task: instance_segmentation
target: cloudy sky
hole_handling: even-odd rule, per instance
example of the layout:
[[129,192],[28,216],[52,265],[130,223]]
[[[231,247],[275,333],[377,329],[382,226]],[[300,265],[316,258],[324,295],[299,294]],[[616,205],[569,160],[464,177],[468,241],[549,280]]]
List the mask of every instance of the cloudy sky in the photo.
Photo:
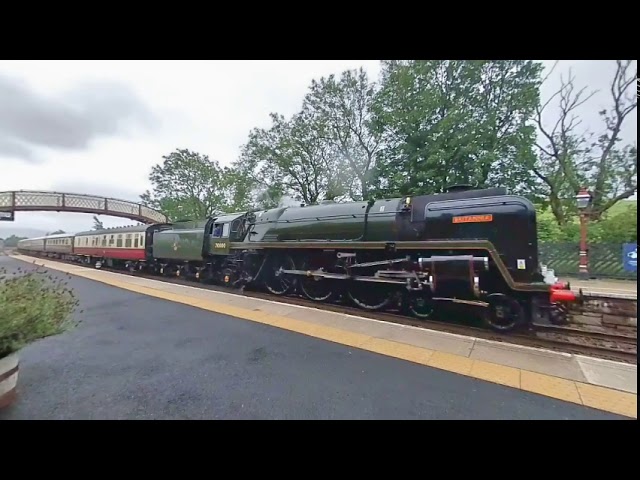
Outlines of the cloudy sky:
[[[373,60],[329,61],[0,61],[0,190],[38,189],[95,194],[137,201],[140,193],[150,187],[148,177],[151,167],[176,148],[188,148],[206,154],[225,165],[236,159],[251,128],[268,126],[270,111],[290,115],[300,107],[302,98],[312,79],[362,66],[376,79],[379,72],[379,61]],[[91,228],[93,219],[87,214],[16,212],[16,222],[0,222],[0,238],[17,229],[57,230],[76,231]],[[560,74],[572,66],[579,85],[606,91],[615,65],[612,61],[563,61],[542,95],[557,89]],[[597,126],[597,111],[606,105],[608,97],[603,93],[593,98],[583,111],[585,126]],[[637,139],[637,112],[625,129],[625,140]],[[126,225],[131,221],[102,216],[105,226]]]

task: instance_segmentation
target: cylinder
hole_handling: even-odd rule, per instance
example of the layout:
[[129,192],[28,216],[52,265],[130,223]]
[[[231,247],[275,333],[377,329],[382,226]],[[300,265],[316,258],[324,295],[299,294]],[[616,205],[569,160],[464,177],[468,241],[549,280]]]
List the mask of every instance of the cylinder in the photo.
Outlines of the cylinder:
[[489,261],[488,257],[477,257],[470,255],[457,255],[455,256],[441,256],[423,257],[418,259],[418,263],[423,271],[428,271],[431,277],[431,287],[433,292],[438,295],[449,296],[469,295],[475,297],[479,294],[479,272],[489,270]]

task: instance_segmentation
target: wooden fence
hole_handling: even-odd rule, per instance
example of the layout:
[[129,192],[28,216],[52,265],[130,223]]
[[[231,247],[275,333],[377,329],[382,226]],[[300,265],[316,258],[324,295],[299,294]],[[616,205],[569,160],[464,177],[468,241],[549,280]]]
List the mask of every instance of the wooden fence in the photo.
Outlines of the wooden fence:
[[[626,271],[623,266],[623,247],[622,243],[589,244],[589,272],[591,276],[598,278],[622,279],[637,280],[637,272]],[[579,269],[579,243],[540,242],[539,247],[539,259],[541,264],[545,264],[549,268],[554,270],[556,275],[560,276],[564,275],[577,276]]]

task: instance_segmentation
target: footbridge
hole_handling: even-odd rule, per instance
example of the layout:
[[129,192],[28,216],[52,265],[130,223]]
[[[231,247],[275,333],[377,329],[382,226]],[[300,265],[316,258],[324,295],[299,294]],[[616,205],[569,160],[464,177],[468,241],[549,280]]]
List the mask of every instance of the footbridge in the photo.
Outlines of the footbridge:
[[14,221],[14,211],[48,211],[86,213],[101,215],[107,215],[125,218],[144,223],[162,223],[170,221],[167,216],[158,211],[134,202],[106,197],[82,194],[40,191],[8,191],[0,192],[0,221]]

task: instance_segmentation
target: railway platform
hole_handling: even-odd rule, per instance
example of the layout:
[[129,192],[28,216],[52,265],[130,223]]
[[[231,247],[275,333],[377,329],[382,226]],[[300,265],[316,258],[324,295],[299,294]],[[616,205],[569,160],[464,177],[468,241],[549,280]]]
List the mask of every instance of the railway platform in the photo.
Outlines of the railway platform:
[[582,280],[574,278],[562,277],[558,279],[563,282],[569,282],[572,290],[575,291],[582,289],[583,293],[589,295],[605,295],[624,298],[637,298],[637,282],[629,280],[594,279],[586,280]]
[[[614,418],[604,414],[637,419],[637,365],[610,361],[388,323],[357,316],[271,301],[245,297],[233,294],[87,268],[44,259],[13,255],[2,261],[19,261],[70,274],[82,289],[92,288],[93,301],[123,309],[121,304],[108,299],[117,291],[145,299],[145,306],[154,301],[153,311],[165,309],[155,334],[163,338],[170,335],[163,330],[170,323],[188,332],[191,343],[197,343],[198,338],[206,338],[208,358],[218,362],[216,369],[233,368],[216,357],[216,350],[237,336],[228,329],[239,328],[248,337],[238,341],[264,343],[260,338],[265,330],[249,330],[251,324],[273,329],[289,337],[276,340],[279,348],[270,353],[256,345],[254,357],[269,358],[287,371],[295,368],[298,381],[306,382],[305,377],[316,378],[327,389],[339,395],[348,390],[352,407],[362,401],[369,405],[387,402],[396,406],[371,410],[371,417],[397,418]],[[312,418],[361,418],[357,409],[340,411],[313,398],[307,393],[301,394],[315,409]],[[136,329],[134,321],[152,328],[152,311],[132,297],[122,303],[128,305],[128,328]],[[301,349],[305,352],[296,357],[295,366],[282,366],[278,359],[287,357],[289,349]],[[240,376],[232,380],[236,388],[245,389],[247,379]],[[269,378],[286,375],[272,368],[268,373]],[[154,354],[162,365],[162,357],[170,354],[166,352]],[[422,414],[416,414],[415,402],[420,402]],[[110,331],[108,337],[97,342],[115,341]],[[205,332],[197,332],[195,317]],[[271,415],[262,412],[254,415],[263,419]],[[360,391],[352,390],[347,385],[359,385]],[[173,312],[170,320],[165,318],[169,309]],[[499,406],[501,413],[497,413],[490,405]],[[118,315],[111,311],[109,323]],[[279,418],[288,417],[285,413],[273,415]],[[157,300],[171,304],[160,307]],[[412,406],[405,405],[408,398],[412,398]],[[405,390],[400,396],[390,392]],[[310,391],[319,388],[306,384]],[[174,344],[186,341],[174,338]],[[200,394],[190,390],[191,397]],[[408,410],[398,411],[403,404]],[[147,345],[154,339],[145,339]]]

